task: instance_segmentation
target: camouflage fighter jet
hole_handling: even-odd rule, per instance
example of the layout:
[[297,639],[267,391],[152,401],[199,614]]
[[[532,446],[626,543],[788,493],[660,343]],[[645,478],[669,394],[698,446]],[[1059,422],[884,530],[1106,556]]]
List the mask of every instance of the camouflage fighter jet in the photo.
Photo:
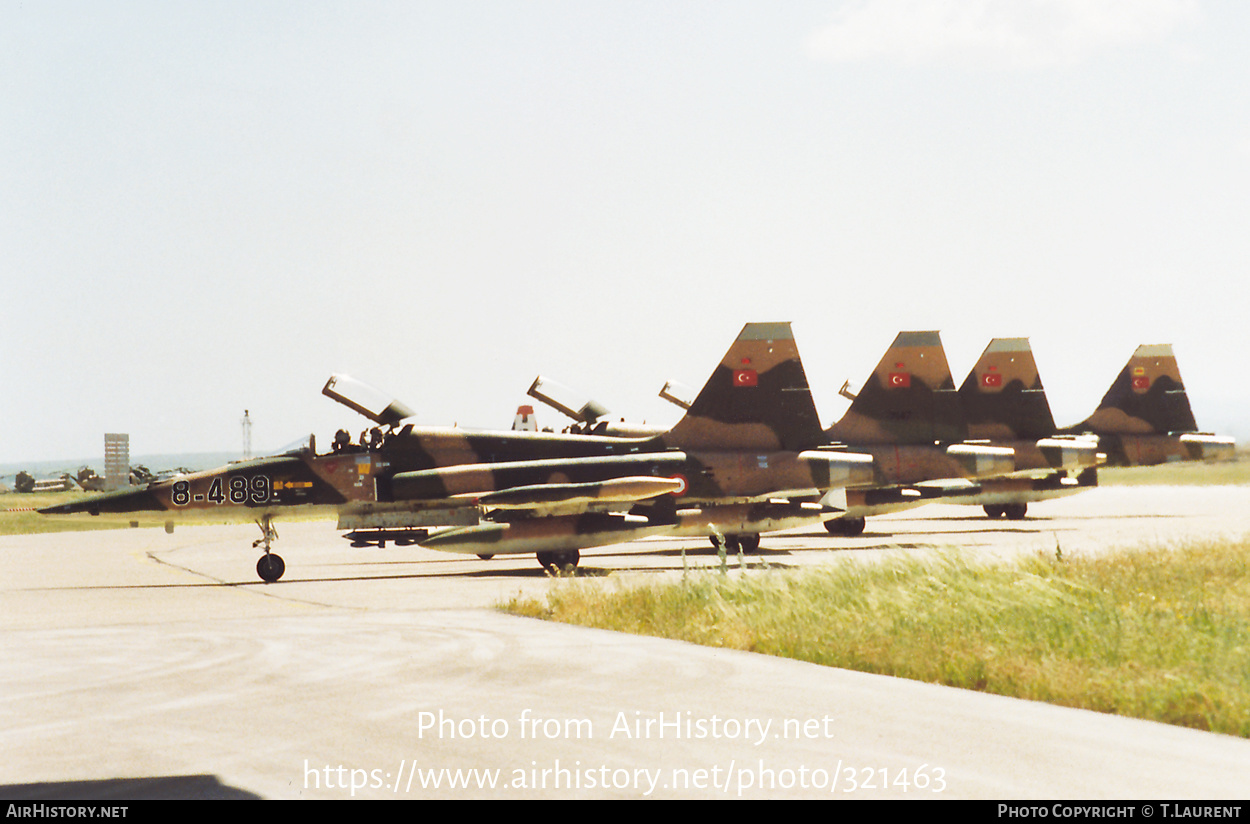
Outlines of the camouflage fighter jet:
[[[1198,431],[1171,345],[1140,345],[1105,395],[1096,412],[1080,424],[1060,430],[1055,426],[1027,339],[997,339],[991,343],[959,390],[974,437],[1040,439],[1037,443],[1074,440],[1094,440],[1109,466],[1153,465],[1171,461],[1216,460],[1232,456],[1235,440]],[[1075,475],[1058,467],[1055,471],[1028,478],[1004,478],[983,483],[980,495],[949,502],[981,505],[990,517],[1024,518],[1028,503],[1072,494],[1097,486],[1096,469],[1088,468]]]
[[870,487],[846,488],[844,503],[832,497],[826,502],[841,506],[846,514],[825,521],[826,528],[833,534],[854,535],[863,530],[867,515],[882,514],[974,492],[988,479],[1040,468],[1087,466],[1096,463],[1096,445],[1091,442],[1045,442],[1018,438],[998,439],[970,429],[937,331],[899,333],[843,417],[825,432],[828,439],[873,456],[877,483]]
[[[570,437],[630,444],[640,468],[626,472],[624,457],[617,468],[591,460],[559,460],[451,467],[410,474],[412,497],[470,496],[486,511],[485,523],[433,534],[423,546],[486,557],[502,553],[538,552],[544,566],[576,565],[580,549],[653,535],[718,536],[730,547],[757,548],[760,533],[811,523],[830,516],[831,510],[821,499],[832,490],[872,479],[871,458],[826,446],[789,324],[747,324],[679,423],[663,434],[642,439],[575,434]],[[624,498],[623,489],[646,475],[668,478],[676,483],[666,493]]]
[[1199,432],[1171,345],[1140,345],[1113,382],[1094,413],[1081,423],[1063,429],[1060,433],[1085,434],[1096,436],[1111,466],[1148,466],[1177,461],[1216,460],[1232,457],[1236,441],[1230,437]]
[[[1012,448],[967,440],[967,431],[938,332],[900,332],[842,419],[823,434],[831,446],[873,455],[875,483],[830,494],[825,501],[844,511],[822,519],[830,533],[853,536],[863,530],[866,516],[914,507],[944,496],[977,489],[972,480],[1013,472],[1016,466]],[[659,395],[684,409],[690,405],[670,381]]]
[[971,438],[1012,446],[1016,451],[1018,468],[1027,472],[1005,477],[981,480],[977,494],[946,499],[944,503],[982,506],[989,517],[1024,518],[1028,503],[1072,494],[1097,486],[1097,466],[1106,461],[1095,436],[1058,434],[1028,338],[997,338],[990,342],[960,387],[958,394]]
[[[656,534],[724,534],[751,545],[758,533],[816,519],[829,511],[820,498],[834,488],[871,480],[871,458],[825,447],[810,391],[788,323],[747,324],[686,415],[669,432],[645,439],[525,431],[476,433],[454,428],[417,427],[404,421],[412,411],[345,376],[333,376],[322,391],[378,424],[355,443],[341,430],[330,452],[318,454],[315,441],[293,453],[243,462],[40,511],[46,514],[161,512],[167,517],[195,509],[243,506],[257,515],[262,537],[252,545],[264,549],[256,570],[265,582],[279,580],[286,563],[272,549],[273,517],[293,507],[330,504],[339,508],[339,528],[371,532],[446,550],[481,555],[534,552],[546,567],[575,567],[583,548]],[[451,527],[427,538],[429,527]]]

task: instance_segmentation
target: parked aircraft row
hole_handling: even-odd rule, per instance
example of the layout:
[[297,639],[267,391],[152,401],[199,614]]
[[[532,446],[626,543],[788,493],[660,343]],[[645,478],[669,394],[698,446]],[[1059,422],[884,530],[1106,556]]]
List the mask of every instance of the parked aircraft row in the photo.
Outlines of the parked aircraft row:
[[[864,515],[943,497],[985,495],[987,510],[1012,505],[1022,496],[1095,483],[1094,468],[1109,456],[1170,455],[1172,447],[1125,443],[1105,446],[1096,428],[1133,438],[1171,437],[1189,457],[1207,457],[1233,449],[1231,439],[1190,436],[1196,430],[1170,350],[1140,350],[1093,417],[1068,431],[1055,429],[1028,348],[1017,339],[992,343],[970,377],[972,388],[955,390],[937,332],[902,332],[840,420],[827,430],[821,426],[789,323],[747,323],[679,422],[667,432],[619,435],[522,431],[478,432],[405,423],[412,410],[345,376],[333,376],[322,391],[376,423],[371,438],[336,438],[331,451],[319,455],[314,441],[297,452],[253,460],[43,510],[45,514],[157,511],[169,514],[217,506],[249,507],[259,516],[261,557],[256,570],[265,582],[280,579],[286,564],[272,549],[274,516],[291,507],[332,504],[340,510],[339,526],[359,541],[411,540],[436,549],[481,556],[533,552],[548,569],[576,567],[581,549],[654,535],[707,536],[731,548],[755,549],[761,533],[822,522],[834,523],[830,531],[862,530]],[[1019,483],[1021,472],[1042,476],[1024,479],[1027,489],[992,484]]]
[[[1110,466],[1145,466],[1177,461],[1212,460],[1232,457],[1235,440],[1198,431],[1171,345],[1139,345],[1090,418],[1065,428],[1056,427],[1028,338],[992,339],[957,391],[937,332],[901,332],[856,395],[841,391],[854,402],[842,419],[825,431],[830,440],[873,455],[882,474],[893,479],[890,487],[847,488],[843,513],[824,522],[833,534],[853,535],[863,531],[865,517],[934,502],[982,506],[989,517],[1023,518],[1030,502],[1069,495],[1097,485],[1097,472],[1077,454],[1055,455],[1057,449],[1085,451],[1091,443]],[[1014,471],[1007,475],[983,478],[974,484],[955,476],[926,475],[926,467],[915,460],[930,444],[955,441],[992,444],[1014,449]],[[598,402],[577,400],[573,391],[539,375],[528,393],[574,419],[570,432],[609,434],[635,431],[640,427],[605,421],[606,408]],[[685,409],[689,406],[671,381],[660,390],[660,396]],[[917,373],[899,371],[908,363],[924,365]]]

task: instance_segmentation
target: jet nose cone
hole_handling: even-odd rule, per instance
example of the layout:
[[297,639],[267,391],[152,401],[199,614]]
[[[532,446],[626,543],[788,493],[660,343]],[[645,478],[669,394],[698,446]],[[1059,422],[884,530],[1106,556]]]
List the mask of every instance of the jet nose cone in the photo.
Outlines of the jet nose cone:
[[148,488],[134,490],[123,490],[94,496],[69,503],[38,509],[39,514],[50,515],[92,514],[97,515],[104,513],[126,513],[146,511],[164,511],[166,508]]

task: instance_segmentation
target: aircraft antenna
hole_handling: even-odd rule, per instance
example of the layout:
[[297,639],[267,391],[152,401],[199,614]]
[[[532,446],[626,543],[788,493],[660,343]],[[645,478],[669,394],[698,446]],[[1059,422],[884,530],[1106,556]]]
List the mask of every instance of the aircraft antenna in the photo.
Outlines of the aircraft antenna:
[[243,449],[243,460],[249,460],[252,458],[252,442],[251,438],[252,422],[250,418],[249,411],[245,409],[244,417],[241,422],[242,429]]

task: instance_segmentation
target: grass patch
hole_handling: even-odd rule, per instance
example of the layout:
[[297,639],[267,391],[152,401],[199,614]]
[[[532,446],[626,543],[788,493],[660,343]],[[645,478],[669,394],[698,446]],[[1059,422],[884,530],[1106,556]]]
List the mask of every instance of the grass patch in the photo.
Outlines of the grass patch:
[[1215,462],[1178,462],[1154,466],[1126,467],[1101,467],[1098,471],[1099,486],[1131,486],[1154,485],[1186,486],[1199,485],[1239,485],[1250,484],[1250,453],[1239,450],[1233,459]]
[[970,565],[952,551],[929,558],[887,558],[878,563],[850,563],[809,570],[752,572],[737,578],[704,571],[675,582],[608,587],[586,580],[561,581],[542,601],[517,598],[503,607],[511,613],[786,657],[816,663],[1153,720],[1250,738],[1250,538],[1236,541],[1126,551],[1095,558],[1036,558],[994,566]]

